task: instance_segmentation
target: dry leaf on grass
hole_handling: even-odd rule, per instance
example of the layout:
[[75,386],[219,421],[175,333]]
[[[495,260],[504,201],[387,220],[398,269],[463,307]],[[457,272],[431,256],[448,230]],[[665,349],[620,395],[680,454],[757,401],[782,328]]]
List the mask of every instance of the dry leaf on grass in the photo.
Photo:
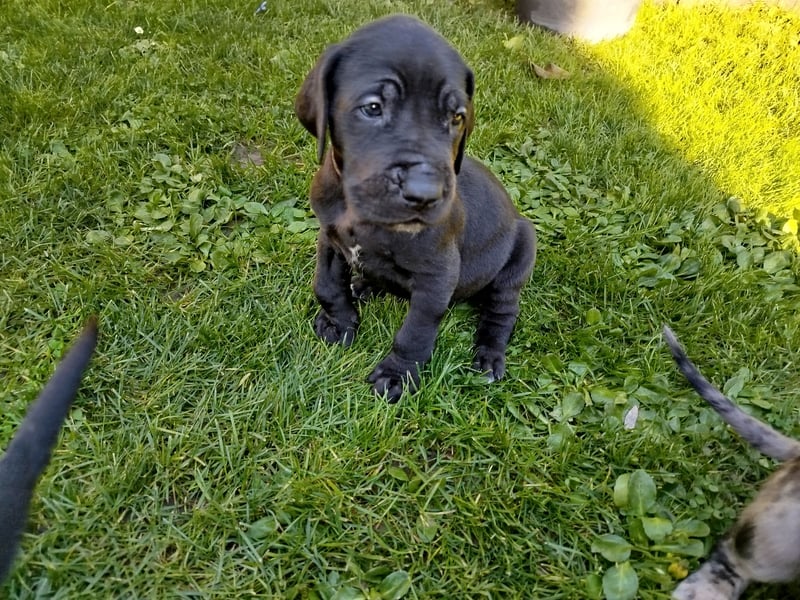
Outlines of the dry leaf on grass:
[[264,160],[260,151],[257,147],[243,143],[236,142],[233,146],[231,154],[234,163],[241,167],[260,166],[264,165]]
[[565,70],[553,63],[549,63],[543,67],[531,62],[530,65],[535,74],[540,78],[545,79],[566,79],[571,77],[571,73]]

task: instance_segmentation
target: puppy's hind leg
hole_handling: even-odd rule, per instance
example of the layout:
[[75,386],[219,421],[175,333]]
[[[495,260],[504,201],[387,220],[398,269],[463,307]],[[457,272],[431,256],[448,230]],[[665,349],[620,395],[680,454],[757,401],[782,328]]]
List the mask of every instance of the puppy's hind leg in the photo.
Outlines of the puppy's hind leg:
[[536,234],[533,225],[525,219],[517,219],[516,224],[516,239],[509,259],[495,278],[474,300],[479,310],[479,321],[475,338],[475,359],[472,367],[486,374],[490,381],[500,380],[505,372],[505,351],[519,313],[519,298],[521,289],[529,277],[535,263],[536,251]]

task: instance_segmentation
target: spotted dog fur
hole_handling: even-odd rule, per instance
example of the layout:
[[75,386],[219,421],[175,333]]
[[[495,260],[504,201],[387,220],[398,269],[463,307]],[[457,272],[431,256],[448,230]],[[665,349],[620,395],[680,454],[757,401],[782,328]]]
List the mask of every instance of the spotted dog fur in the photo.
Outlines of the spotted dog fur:
[[702,376],[687,356],[670,328],[665,325],[663,334],[679,369],[702,398],[706,400],[738,434],[763,454],[785,463],[767,479],[754,499],[744,510],[736,523],[718,543],[706,562],[696,571],[679,584],[671,597],[676,600],[733,600],[739,598],[751,582],[780,583],[792,581],[800,576],[800,442],[784,435],[744,412]]

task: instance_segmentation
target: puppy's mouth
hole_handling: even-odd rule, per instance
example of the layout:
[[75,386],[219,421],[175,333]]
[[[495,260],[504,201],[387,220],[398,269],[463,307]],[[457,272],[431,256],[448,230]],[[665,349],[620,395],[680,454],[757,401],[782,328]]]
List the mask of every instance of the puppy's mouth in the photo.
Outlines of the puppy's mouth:
[[389,229],[397,232],[415,234],[420,232],[428,226],[426,223],[418,219],[411,220],[389,225]]
[[433,226],[440,222],[448,213],[455,187],[455,173],[445,173],[424,163],[404,167],[392,168],[362,179],[344,177],[345,195],[347,202],[366,220],[384,225],[393,230],[403,232],[416,233],[427,227]]

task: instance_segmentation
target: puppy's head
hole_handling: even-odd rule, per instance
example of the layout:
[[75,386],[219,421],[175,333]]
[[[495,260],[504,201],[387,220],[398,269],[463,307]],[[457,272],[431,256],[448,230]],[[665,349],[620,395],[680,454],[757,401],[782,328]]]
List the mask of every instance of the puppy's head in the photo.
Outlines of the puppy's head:
[[324,156],[326,135],[330,135],[334,163],[341,175],[346,199],[361,217],[371,222],[412,229],[435,223],[446,214],[455,192],[455,178],[463,158],[465,141],[473,125],[473,75],[460,56],[441,36],[415,18],[395,16],[370,23],[339,44],[329,47],[305,79],[295,102],[295,110],[303,126],[317,138],[319,160]]

